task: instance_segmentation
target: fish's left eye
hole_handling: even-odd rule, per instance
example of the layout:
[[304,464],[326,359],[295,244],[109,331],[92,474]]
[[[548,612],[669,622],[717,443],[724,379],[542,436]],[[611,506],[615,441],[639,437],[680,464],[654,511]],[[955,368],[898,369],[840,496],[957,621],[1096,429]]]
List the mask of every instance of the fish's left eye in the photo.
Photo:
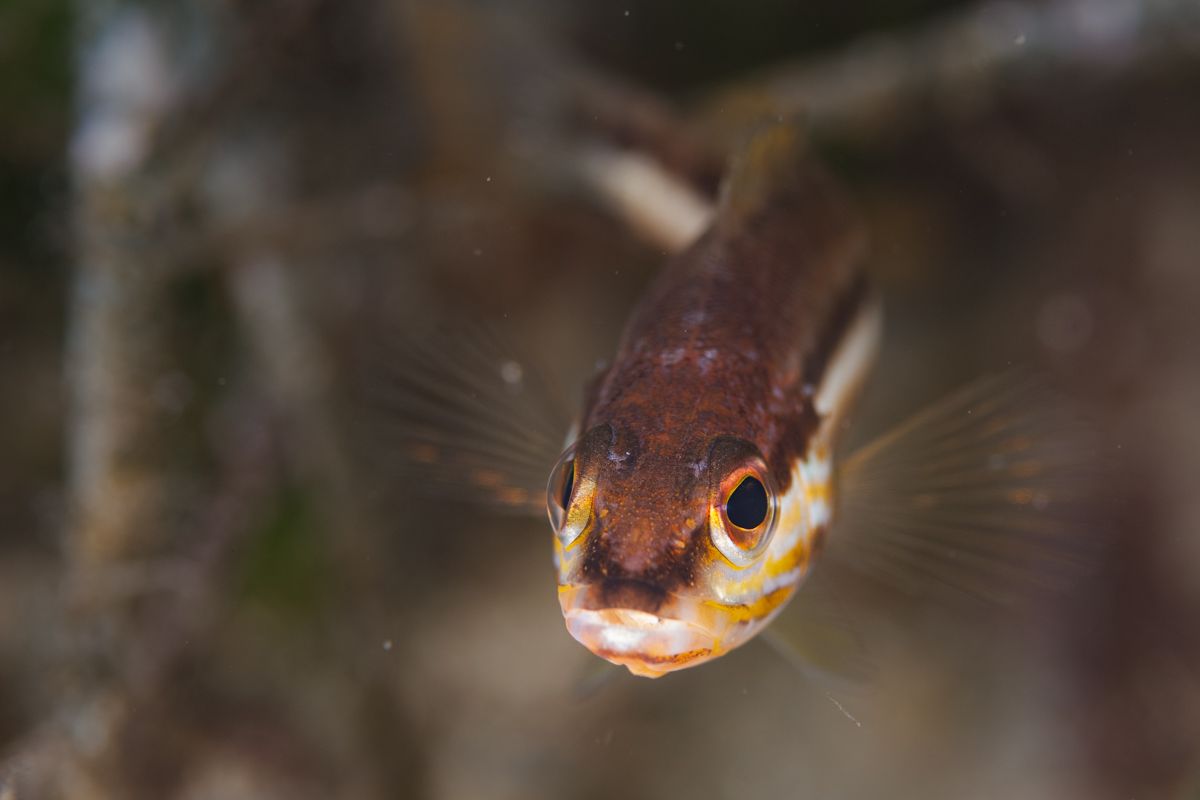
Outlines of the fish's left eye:
[[752,530],[764,522],[768,512],[768,498],[766,490],[761,481],[752,475],[747,475],[737,486],[729,496],[726,502],[726,516],[733,525],[744,530]]
[[721,554],[734,566],[743,567],[753,564],[766,549],[773,535],[777,513],[776,496],[768,472],[760,468],[743,468],[735,470],[721,481],[709,525],[712,542]]

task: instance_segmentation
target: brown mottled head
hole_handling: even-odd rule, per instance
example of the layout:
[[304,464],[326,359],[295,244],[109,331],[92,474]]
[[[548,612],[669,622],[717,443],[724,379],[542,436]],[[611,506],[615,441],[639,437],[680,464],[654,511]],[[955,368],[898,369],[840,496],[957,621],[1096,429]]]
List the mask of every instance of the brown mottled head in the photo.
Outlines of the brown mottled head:
[[752,443],[732,437],[680,437],[675,447],[663,450],[664,441],[645,438],[644,432],[600,424],[588,430],[564,456],[551,479],[548,502],[558,535],[557,556],[563,605],[571,632],[600,655],[631,666],[635,671],[659,673],[721,652],[727,631],[704,604],[714,597],[713,578],[754,564],[771,542],[778,513],[778,493],[763,456]]

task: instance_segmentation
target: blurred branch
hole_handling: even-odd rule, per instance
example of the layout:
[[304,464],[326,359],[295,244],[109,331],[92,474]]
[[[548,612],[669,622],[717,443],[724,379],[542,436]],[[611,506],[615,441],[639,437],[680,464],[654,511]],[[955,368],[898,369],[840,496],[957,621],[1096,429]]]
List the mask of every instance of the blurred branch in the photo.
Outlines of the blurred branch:
[[231,114],[269,87],[279,62],[311,23],[325,0],[275,0],[271,2],[248,4],[233,11],[238,15],[236,28],[240,35],[233,44],[233,50],[216,75],[199,86],[179,109],[156,128],[150,147],[149,163],[179,163],[185,160],[193,166],[203,163],[203,155],[223,130]]
[[[749,128],[781,113],[804,112],[818,135],[863,142],[888,138],[935,115],[970,116],[988,110],[1003,90],[1043,82],[1049,77],[1078,75],[1090,81],[1122,79],[1165,63],[1200,60],[1200,4],[1193,0],[1067,0],[1049,3],[990,0],[913,30],[865,38],[832,54],[778,67],[720,88],[704,99],[690,118],[676,115],[658,100],[556,55],[564,67],[558,71],[569,81],[585,135],[568,160],[585,186],[630,226],[653,243],[672,250],[689,241],[704,223],[703,200],[714,197],[723,154],[736,147]],[[1035,194],[1046,182],[1035,161],[1008,141],[1001,188],[1021,192],[1031,183]]]
[[229,288],[241,322],[263,375],[263,388],[272,395],[273,403],[286,418],[295,440],[291,455],[310,480],[336,499],[336,520],[350,516],[350,471],[332,415],[331,383],[333,377],[332,366],[316,340],[299,307],[293,279],[284,263],[275,255],[255,254],[243,257],[229,273]]
[[375,577],[379,575],[379,564],[369,557],[369,539],[374,527],[358,491],[352,461],[346,449],[345,432],[337,415],[338,402],[335,393],[336,368],[304,307],[302,289],[295,265],[286,263],[284,249],[268,249],[261,238],[243,251],[233,251],[234,265],[226,272],[227,286],[245,338],[251,349],[261,390],[269,399],[287,433],[285,454],[303,483],[318,497],[329,528],[337,534],[330,540],[347,584],[346,599],[362,613],[377,602]]
[[[38,727],[0,763],[0,786],[11,779],[10,788],[30,786],[40,796],[90,797],[125,796],[113,776],[118,773],[124,729],[156,705],[159,695],[181,657],[199,641],[204,641],[217,612],[230,558],[238,542],[253,526],[266,498],[276,487],[278,473],[274,466],[274,446],[264,408],[253,398],[242,398],[230,415],[235,429],[226,431],[234,445],[223,451],[221,484],[207,503],[207,512],[190,533],[185,551],[170,558],[133,561],[75,573],[74,589],[88,598],[88,625],[94,634],[96,622],[89,617],[97,608],[111,614],[113,606],[138,598],[154,597],[153,609],[137,618],[123,615],[120,657],[110,680],[100,682],[84,680],[70,687],[53,722]],[[75,670],[89,665],[73,662]]]
[[[173,280],[178,271],[175,254],[162,245],[166,222],[184,217],[194,187],[169,175],[154,158],[155,138],[200,82],[179,41],[211,33],[134,2],[78,3],[80,58],[77,126],[72,143],[77,257],[67,370],[73,409],[69,443],[71,526],[67,546],[69,588],[76,616],[77,642],[67,661],[72,680],[59,708],[60,731],[44,735],[32,747],[54,751],[54,758],[19,753],[18,760],[35,770],[47,760],[52,762],[37,782],[48,796],[94,798],[121,797],[124,731],[160,686],[163,674],[211,608],[204,593],[239,524],[232,507],[240,505],[247,473],[262,481],[262,464],[239,472],[228,497],[213,504],[210,530],[198,532],[207,549],[185,571],[191,579],[146,613],[139,602],[151,586],[132,592],[112,592],[113,577],[154,573],[153,558],[161,559],[178,537],[171,506],[172,457],[169,451],[174,414],[154,389],[177,368],[173,346]],[[258,440],[252,439],[242,458],[253,462],[262,455]]]
[[832,136],[864,140],[894,135],[899,128],[925,119],[930,113],[960,115],[988,107],[1002,90],[1017,82],[1041,82],[1052,75],[1088,77],[1125,76],[1139,69],[1200,57],[1200,5],[1194,0],[1061,0],[1057,2],[989,0],[915,30],[870,37],[828,55],[774,68],[717,90],[704,102],[699,116],[729,140],[748,124],[768,113],[800,111],[809,115],[815,128]]
[[[539,167],[574,179],[643,236],[670,249],[692,237],[704,199],[714,198],[725,157],[747,130],[771,114],[803,112],[819,135],[864,142],[888,138],[935,115],[972,116],[988,110],[1005,90],[1042,85],[1047,78],[1078,75],[1090,81],[1120,80],[1162,64],[1200,58],[1200,4],[1193,0],[1063,0],[1049,3],[989,0],[912,30],[865,38],[834,53],[769,70],[712,92],[691,115],[680,115],[660,99],[591,68],[536,27],[500,21],[486,11],[468,10],[461,3],[433,4],[417,0],[403,5],[409,53],[424,88],[424,103],[437,165],[470,156],[469,170],[492,172],[523,161],[503,152],[504,133],[480,142],[477,136],[497,99],[480,87],[521,86],[525,96],[537,96],[544,110],[536,136]],[[496,50],[520,54],[507,81],[483,74],[480,42],[490,38]],[[548,86],[545,75],[554,75],[556,85]]]
[[158,444],[170,417],[146,387],[154,387],[170,366],[167,307],[170,269],[157,247],[156,222],[183,202],[179,191],[160,183],[146,165],[152,133],[179,102],[178,79],[169,61],[170,45],[160,23],[133,5],[106,13],[90,3],[80,4],[82,56],[78,127],[72,144],[76,203],[77,257],[68,360],[73,415],[69,457],[73,523],[68,552],[76,572],[84,573],[152,552],[161,544],[164,477]]

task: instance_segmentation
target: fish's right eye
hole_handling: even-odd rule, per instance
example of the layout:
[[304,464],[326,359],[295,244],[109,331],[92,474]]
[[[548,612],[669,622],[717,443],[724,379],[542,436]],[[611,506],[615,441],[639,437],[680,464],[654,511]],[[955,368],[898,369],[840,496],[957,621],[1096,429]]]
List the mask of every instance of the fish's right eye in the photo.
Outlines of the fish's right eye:
[[568,451],[560,460],[552,472],[547,487],[547,508],[551,524],[556,534],[561,532],[567,520],[567,513],[574,490],[575,484],[575,459],[572,451]]

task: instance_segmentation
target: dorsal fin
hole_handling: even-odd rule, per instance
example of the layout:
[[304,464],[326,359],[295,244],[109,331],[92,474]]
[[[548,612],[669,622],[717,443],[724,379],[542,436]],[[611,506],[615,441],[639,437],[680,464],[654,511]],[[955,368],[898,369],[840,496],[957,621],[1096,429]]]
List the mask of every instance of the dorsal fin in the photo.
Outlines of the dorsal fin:
[[737,229],[764,210],[771,201],[783,192],[794,189],[806,161],[808,152],[807,137],[800,119],[795,117],[779,116],[756,127],[734,155],[721,190],[718,212],[718,225],[726,229]]

